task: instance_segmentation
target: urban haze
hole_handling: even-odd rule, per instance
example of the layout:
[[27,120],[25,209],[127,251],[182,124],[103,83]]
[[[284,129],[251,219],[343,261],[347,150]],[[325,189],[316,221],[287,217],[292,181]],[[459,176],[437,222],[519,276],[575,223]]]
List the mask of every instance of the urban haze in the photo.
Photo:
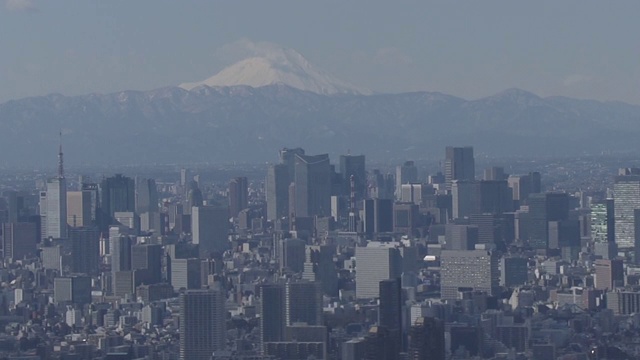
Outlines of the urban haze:
[[482,360],[639,360],[640,312],[640,84],[639,2],[555,1],[292,2],[142,1],[85,1],[0,0],[0,360]]

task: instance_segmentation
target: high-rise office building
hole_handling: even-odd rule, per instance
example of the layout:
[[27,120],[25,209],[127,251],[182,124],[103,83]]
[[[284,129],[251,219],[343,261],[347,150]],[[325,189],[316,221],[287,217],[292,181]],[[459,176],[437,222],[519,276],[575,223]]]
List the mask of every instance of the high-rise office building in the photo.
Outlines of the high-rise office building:
[[499,167],[493,166],[495,167],[491,167],[484,170],[484,180],[498,180],[502,181],[507,179],[507,177],[504,171],[504,167]]
[[127,229],[119,226],[111,226],[109,234],[109,244],[110,246],[109,253],[111,257],[111,267],[112,271],[126,271],[131,270],[131,249],[133,242],[132,238],[128,234]]
[[409,339],[408,358],[412,360],[446,360],[445,327],[443,321],[437,318],[431,317],[419,317],[414,324],[410,327]]
[[450,183],[447,184],[451,190],[452,198],[452,215],[453,219],[459,219],[467,217],[472,214],[479,213],[479,185],[477,182],[470,180],[454,180]]
[[384,280],[397,278],[401,276],[402,272],[402,258],[399,250],[392,245],[375,242],[371,242],[365,247],[356,247],[355,251],[356,263],[356,297],[359,299],[368,299],[379,298],[379,283]]
[[46,219],[44,222],[45,236],[54,238],[55,239],[62,239],[67,238],[67,196],[66,181],[64,177],[56,177],[48,180],[46,186],[46,196],[45,209]]
[[72,228],[69,232],[70,242],[71,240],[72,272],[77,273],[91,275],[97,275],[99,271],[100,259],[100,240],[101,234],[98,229],[90,228]]
[[445,224],[445,238],[446,248],[450,250],[471,250],[475,249],[475,245],[479,243],[479,235],[478,226],[453,224]]
[[130,230],[131,234],[135,235],[139,234],[140,230],[140,217],[134,212],[115,212],[113,215],[114,224],[116,224],[124,226]]
[[419,211],[419,205],[412,203],[395,203],[393,206],[393,232],[405,234],[411,237],[416,235],[417,228],[421,223],[421,215]]
[[290,149],[284,148],[279,153],[280,163],[268,166],[267,175],[265,181],[265,189],[267,204],[267,219],[272,220],[281,219],[286,217],[290,217],[295,205],[292,198],[290,200],[290,186],[295,180],[295,161],[296,155],[304,155],[305,151],[300,148]]
[[219,206],[201,206],[192,208],[191,222],[192,234],[192,242],[199,245],[200,257],[207,258],[216,253],[221,253],[227,250],[231,246],[228,239],[229,225],[229,211],[227,207]]
[[131,270],[145,270],[144,283],[149,284],[154,284],[162,282],[162,257],[163,255],[162,246],[158,244],[141,244],[132,246],[131,255]]
[[614,199],[605,199],[607,200],[596,202],[592,202],[590,206],[590,231],[591,239],[596,243],[602,243],[615,242],[615,231]]
[[422,205],[424,199],[425,199],[430,195],[434,195],[434,189],[432,185],[427,184],[415,183],[409,184],[401,184],[401,190],[400,201],[406,203],[413,203],[418,205]]
[[370,360],[394,360],[399,358],[399,354],[396,350],[396,345],[393,336],[388,329],[382,326],[374,326],[370,328],[368,333],[365,338],[365,346],[363,359]]
[[295,180],[295,173],[296,155],[305,155],[305,150],[301,148],[292,148],[294,149],[283,148],[279,153],[280,163],[285,165],[287,169],[287,175],[290,183]]
[[158,195],[156,183],[154,179],[138,178],[136,176],[135,183],[135,211],[139,214],[151,212],[158,212]]
[[549,221],[560,221],[567,220],[569,215],[569,197],[567,193],[555,193],[535,193],[530,195],[528,199],[529,206],[528,221],[529,244],[535,249],[548,249],[549,243]]
[[478,227],[478,244],[496,244],[505,241],[506,226],[507,222],[501,214],[485,213],[473,214],[469,217],[469,224]]
[[403,316],[402,307],[402,291],[400,278],[383,280],[379,282],[379,291],[378,324],[388,329],[391,336],[394,340],[396,352],[398,353],[404,350],[403,341],[403,324],[402,320]]
[[299,273],[303,271],[306,258],[305,251],[306,242],[301,239],[293,238],[295,239],[284,239],[280,240],[280,243],[278,255],[278,259],[280,264],[280,268],[282,271],[287,270],[295,273]]
[[87,191],[69,191],[67,194],[67,224],[72,227],[88,227],[92,225],[91,202],[91,192]]
[[37,252],[36,245],[39,234],[37,232],[37,225],[33,223],[15,222],[17,223],[6,223],[2,224],[2,250],[4,258],[9,258],[14,261],[35,257]]
[[383,174],[379,169],[374,169],[371,175],[370,179],[371,187],[370,185],[369,197],[373,198],[390,199],[394,200],[395,196],[395,179],[393,174]]
[[391,232],[393,231],[393,201],[390,199],[368,199],[363,201],[362,220],[362,231],[369,236],[380,233]]
[[366,197],[367,183],[365,164],[365,155],[341,155],[339,159],[339,168],[341,179],[343,186],[343,195],[350,195],[350,181],[352,175],[354,179],[355,191],[356,200],[364,199]]
[[56,270],[60,275],[62,272],[62,248],[59,244],[55,246],[50,246],[42,247],[41,250],[40,256],[42,263],[43,269],[49,269]]
[[257,294],[259,298],[258,312],[260,313],[259,325],[260,331],[260,341],[262,345],[268,342],[279,342],[284,340],[284,332],[286,319],[285,312],[286,301],[284,285],[279,284],[264,284],[257,287]]
[[615,241],[619,249],[631,249],[634,247],[635,239],[634,214],[634,209],[640,209],[640,175],[619,175],[614,178],[614,205],[615,227]]
[[54,299],[57,304],[64,303],[70,303],[79,305],[90,304],[91,302],[91,277],[85,276],[74,276],[70,277],[58,277],[54,279]]
[[248,181],[246,177],[236,177],[229,182],[228,196],[229,208],[230,216],[236,218],[241,210],[247,209],[248,205]]
[[171,278],[170,276],[171,284],[176,292],[182,289],[200,289],[202,284],[201,273],[201,260],[197,258],[177,258],[171,260]]
[[623,261],[619,259],[608,260],[604,259],[597,259],[594,264],[595,270],[595,277],[594,288],[601,290],[606,290],[611,291],[617,287],[621,287],[624,286],[624,276]]
[[528,259],[521,257],[503,257],[500,261],[500,285],[508,287],[524,285],[528,280]]
[[[81,183],[81,191],[89,193],[90,201],[90,211],[89,209],[91,223],[85,226],[90,226],[99,225],[100,209],[100,186],[96,183]],[[85,219],[82,221],[86,223]]]
[[418,183],[418,172],[416,167],[413,161],[406,161],[401,165],[396,167],[395,190],[395,198],[398,199],[400,198],[402,191],[402,185],[405,184]]
[[190,290],[180,295],[180,350],[179,359],[184,360],[207,360],[211,359],[213,352],[225,349],[226,341],[226,307],[225,309],[226,298],[223,292],[215,290]]
[[452,201],[453,209],[453,218],[461,218],[468,217],[475,214],[501,214],[513,210],[513,205],[512,192],[506,181],[490,180],[473,181],[469,180],[453,180],[451,184]]
[[338,278],[335,264],[333,260],[333,256],[336,252],[336,248],[335,245],[307,245],[305,248],[305,258],[304,271],[302,275],[303,279],[314,282],[317,281],[321,283],[323,293],[332,296],[336,296],[338,293]]
[[133,286],[133,276],[131,273],[131,249],[133,241],[129,234],[129,229],[122,226],[111,226],[109,229],[109,254],[111,262],[112,289],[115,294],[131,293]]
[[[41,220],[44,236],[56,239],[67,239],[67,189],[66,180],[64,174],[63,158],[62,145],[60,144],[58,156],[58,172],[57,177],[47,180],[46,187],[46,193],[41,195],[40,211],[43,216]],[[41,198],[44,194],[44,199]]]
[[302,217],[326,216],[330,215],[331,209],[330,196],[331,198],[331,168],[328,154],[311,156],[299,154],[295,156],[295,200],[295,217]]
[[520,204],[526,201],[530,194],[541,193],[542,191],[541,181],[541,177],[540,173],[536,172],[531,172],[526,175],[512,175],[507,178],[508,186],[512,189],[513,195],[513,200]]
[[285,322],[287,326],[297,323],[304,323],[310,326],[323,325],[322,316],[322,291],[320,282],[298,281],[296,282],[288,282],[285,286],[285,299],[286,303],[285,310]]
[[457,299],[460,291],[471,291],[478,290],[486,292],[490,296],[496,294],[498,290],[500,277],[498,258],[495,253],[484,250],[442,250],[441,255],[441,295],[442,299]]
[[[135,212],[135,184],[134,179],[124,176],[121,174],[117,174],[114,176],[103,179],[101,186],[101,200],[100,204],[101,210],[101,215],[103,220],[108,225],[112,223],[115,212]],[[104,227],[105,223],[102,224]]]
[[475,163],[473,147],[446,147],[444,170],[446,188],[451,188],[452,180],[475,181]]
[[277,164],[268,166],[265,188],[267,205],[267,220],[273,220],[280,219],[289,216],[289,186],[291,182],[288,175],[288,169],[286,164]]

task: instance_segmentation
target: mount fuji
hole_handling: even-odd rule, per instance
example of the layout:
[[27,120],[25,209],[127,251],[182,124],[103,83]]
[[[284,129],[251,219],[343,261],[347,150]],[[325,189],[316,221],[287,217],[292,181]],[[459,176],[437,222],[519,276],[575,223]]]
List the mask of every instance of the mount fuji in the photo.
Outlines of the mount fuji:
[[122,91],[114,93],[67,96],[56,94],[13,100],[0,104],[0,155],[0,172],[6,167],[54,164],[59,144],[57,135],[62,128],[68,160],[76,164],[159,164],[247,162],[253,164],[277,160],[277,151],[283,147],[302,147],[311,153],[329,152],[332,157],[350,151],[364,154],[377,161],[395,163],[410,159],[419,161],[439,156],[446,145],[469,144],[488,156],[564,156],[592,154],[640,153],[640,106],[621,103],[539,96],[519,89],[510,89],[488,97],[470,100],[435,92],[417,92],[394,94],[375,94],[342,81],[312,65],[297,52],[271,44],[244,43],[246,52],[235,58],[245,58],[207,80],[145,91]]
[[323,95],[347,94],[354,95],[370,95],[371,91],[353,85],[343,81],[313,65],[299,53],[294,50],[276,46],[271,46],[255,56],[244,59],[227,67],[215,75],[203,81],[182,84],[178,86],[188,91],[203,85],[211,87],[220,87],[244,85],[256,88],[271,85],[286,85],[301,90]]

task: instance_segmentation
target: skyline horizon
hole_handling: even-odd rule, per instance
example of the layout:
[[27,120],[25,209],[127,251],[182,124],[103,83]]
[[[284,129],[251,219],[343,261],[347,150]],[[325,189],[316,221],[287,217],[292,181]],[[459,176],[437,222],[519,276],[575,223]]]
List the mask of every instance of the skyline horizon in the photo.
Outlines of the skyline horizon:
[[378,1],[322,4],[296,4],[280,1],[253,4],[253,11],[247,13],[245,5],[230,3],[173,3],[165,1],[114,2],[78,1],[63,3],[35,0],[10,0],[0,6],[0,22],[8,35],[0,40],[4,56],[0,60],[0,102],[55,93],[70,96],[131,90],[143,91],[205,79],[249,55],[264,53],[270,44],[295,50],[335,77],[379,93],[401,93],[419,91],[441,92],[467,99],[479,99],[510,88],[523,89],[544,97],[554,96],[640,104],[640,67],[635,60],[640,54],[633,35],[639,30],[633,14],[640,12],[640,2],[619,2],[613,7],[595,1],[539,2],[532,4],[516,4],[506,1],[450,3],[427,2],[405,7]]

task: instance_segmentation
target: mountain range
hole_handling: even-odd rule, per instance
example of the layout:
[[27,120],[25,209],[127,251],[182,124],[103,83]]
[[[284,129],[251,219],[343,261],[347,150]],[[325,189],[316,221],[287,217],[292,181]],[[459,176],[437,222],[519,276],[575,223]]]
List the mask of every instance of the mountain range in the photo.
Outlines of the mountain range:
[[394,94],[373,94],[338,80],[313,67],[293,53],[289,53],[282,59],[251,57],[244,64],[260,66],[259,71],[249,72],[238,62],[206,81],[146,91],[124,91],[115,93],[66,96],[55,94],[9,101],[0,105],[0,153],[0,166],[55,165],[59,132],[62,128],[66,161],[72,164],[98,164],[189,163],[276,162],[278,148],[303,146],[309,153],[366,154],[369,160],[399,162],[406,159],[442,159],[446,145],[474,145],[477,153],[492,156],[559,156],[640,151],[640,106],[616,102],[605,102],[557,97],[543,97],[518,89],[510,89],[486,98],[470,100],[435,92],[417,92]]

